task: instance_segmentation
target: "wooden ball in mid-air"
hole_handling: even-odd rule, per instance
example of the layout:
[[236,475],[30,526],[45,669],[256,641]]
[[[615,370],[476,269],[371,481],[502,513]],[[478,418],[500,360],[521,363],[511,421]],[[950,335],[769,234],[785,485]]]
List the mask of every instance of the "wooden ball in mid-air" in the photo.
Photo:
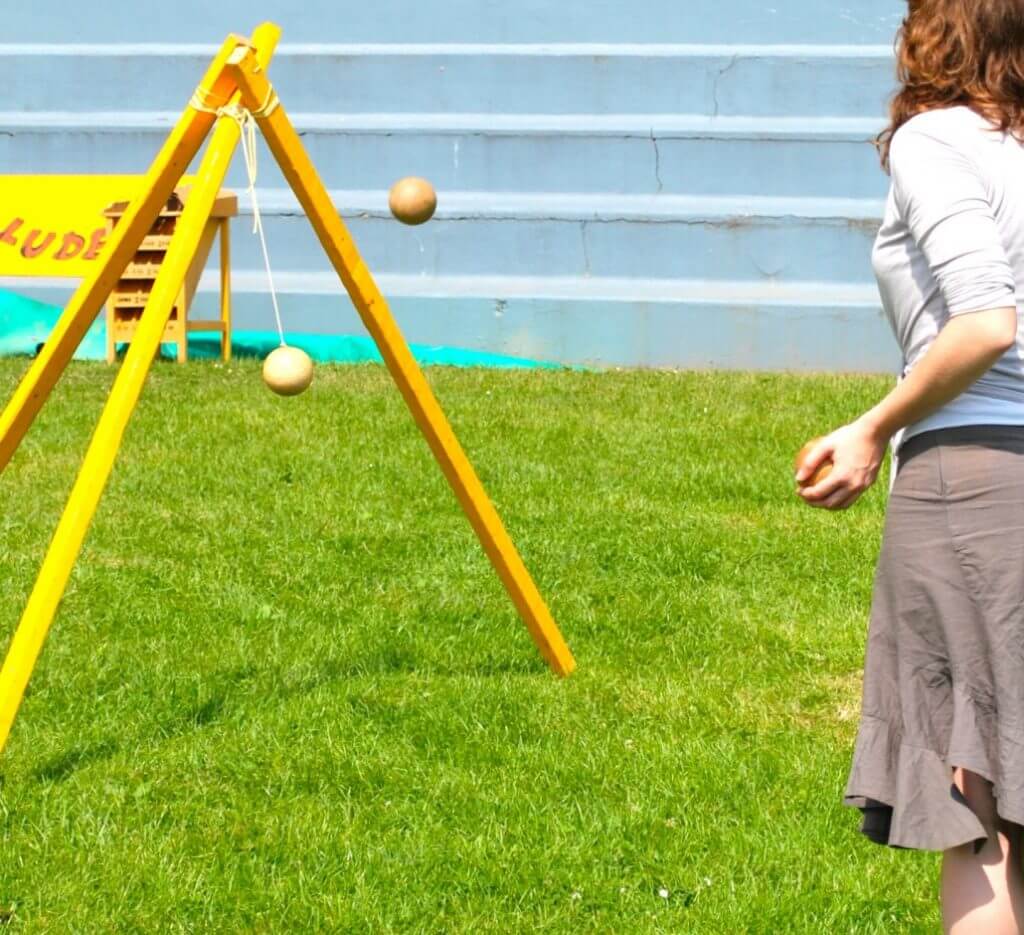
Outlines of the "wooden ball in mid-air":
[[269,354],[263,363],[262,376],[267,387],[277,394],[283,396],[292,396],[300,394],[308,388],[313,379],[313,363],[308,354],[298,348],[282,345]]
[[[818,468],[812,476],[800,484],[801,487],[814,486],[829,476],[834,466],[832,460],[825,460]],[[797,455],[794,464],[794,470],[799,471],[805,460],[809,455],[811,451],[823,438],[819,437],[811,440],[805,444]]]
[[430,182],[420,177],[406,177],[393,184],[389,194],[389,208],[397,220],[409,225],[420,225],[431,219],[437,207],[437,195]]

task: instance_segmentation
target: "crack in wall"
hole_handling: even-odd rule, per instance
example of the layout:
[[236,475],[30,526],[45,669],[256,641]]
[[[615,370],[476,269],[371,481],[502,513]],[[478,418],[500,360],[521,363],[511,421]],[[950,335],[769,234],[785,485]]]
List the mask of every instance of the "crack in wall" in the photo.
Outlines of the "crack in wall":
[[663,192],[664,186],[661,174],[661,156],[658,141],[655,135],[653,126],[650,133],[650,138],[654,149],[655,159],[654,169],[655,171],[656,191],[659,194]]
[[584,265],[584,270],[583,275],[589,277],[591,274],[591,263],[589,253],[589,249],[587,237],[587,221],[581,221],[580,226],[583,255]]
[[[588,212],[585,218],[568,213],[470,213],[454,212],[435,216],[435,220],[449,222],[494,222],[513,223],[534,222],[557,223],[579,223],[585,227],[592,225],[634,224],[737,229],[784,224],[803,224],[827,227],[847,227],[874,235],[881,220],[881,212],[875,217],[852,217],[840,215],[781,213],[754,213],[738,212],[727,214],[709,214],[704,216],[627,213],[613,213],[598,215]],[[344,219],[392,222],[393,218],[389,211],[341,207],[335,208]],[[263,208],[261,214],[268,218],[303,219],[307,216],[299,209],[285,209]],[[244,204],[239,211],[241,216],[252,217],[252,207]]]
[[752,257],[752,262],[755,268],[769,281],[773,282],[777,281],[779,277],[785,273],[788,268],[788,264],[784,263],[771,269],[766,269],[758,259]]
[[720,109],[720,105],[718,96],[720,82],[725,75],[735,67],[739,59],[739,53],[734,53],[727,64],[719,70],[714,79],[712,90],[713,104],[712,117],[719,117]]

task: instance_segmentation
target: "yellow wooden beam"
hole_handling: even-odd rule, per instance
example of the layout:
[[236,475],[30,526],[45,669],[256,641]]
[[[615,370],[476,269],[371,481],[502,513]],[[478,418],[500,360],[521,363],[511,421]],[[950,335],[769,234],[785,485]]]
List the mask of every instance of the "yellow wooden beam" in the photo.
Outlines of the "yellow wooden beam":
[[[226,174],[241,132],[236,121],[226,116],[219,119],[201,164],[198,177],[180,218],[137,329],[99,421],[33,589],[0,670],[0,752],[4,748],[25,691],[114,464],[126,428],[136,406],[165,329]],[[260,57],[268,61],[279,31],[268,24],[264,31],[269,40]],[[230,81],[217,76],[216,88],[237,103]],[[258,30],[254,40],[262,39]]]
[[415,360],[388,307],[329,196],[283,107],[277,101],[276,96],[255,55],[241,51],[227,66],[236,79],[245,107],[252,111],[269,146],[310,221],[370,334],[372,335],[391,374],[495,568],[543,656],[556,673],[567,676],[575,667],[574,659],[537,588]]

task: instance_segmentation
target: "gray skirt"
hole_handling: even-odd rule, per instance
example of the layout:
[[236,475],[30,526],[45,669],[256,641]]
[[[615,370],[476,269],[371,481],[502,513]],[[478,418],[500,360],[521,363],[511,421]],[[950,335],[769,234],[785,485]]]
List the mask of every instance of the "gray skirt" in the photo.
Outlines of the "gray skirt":
[[953,767],[964,767],[992,781],[1000,817],[1024,826],[1024,427],[970,426],[928,432],[906,441],[900,453],[899,467],[888,505],[883,542],[877,567],[866,650],[861,717],[843,803],[863,811],[861,830],[871,841],[893,847],[940,851],[974,841],[979,850],[989,834],[953,782]]

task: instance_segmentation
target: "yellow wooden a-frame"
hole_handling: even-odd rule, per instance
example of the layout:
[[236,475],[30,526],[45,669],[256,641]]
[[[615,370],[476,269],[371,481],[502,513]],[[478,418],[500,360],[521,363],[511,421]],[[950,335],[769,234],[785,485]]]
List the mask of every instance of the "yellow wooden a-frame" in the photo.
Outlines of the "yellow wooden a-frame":
[[0,418],[0,472],[4,469],[136,250],[208,134],[212,134],[186,205],[135,334],[102,414],[0,672],[0,747],[2,751],[115,460],[124,433],[157,352],[171,310],[241,135],[240,109],[251,113],[298,199],[483,546],[544,658],[556,673],[568,676],[576,664],[546,605],[417,364],[265,73],[281,32],[277,25],[262,24],[250,39],[229,35],[149,170],[139,194],[112,233],[102,262],[80,285]]

